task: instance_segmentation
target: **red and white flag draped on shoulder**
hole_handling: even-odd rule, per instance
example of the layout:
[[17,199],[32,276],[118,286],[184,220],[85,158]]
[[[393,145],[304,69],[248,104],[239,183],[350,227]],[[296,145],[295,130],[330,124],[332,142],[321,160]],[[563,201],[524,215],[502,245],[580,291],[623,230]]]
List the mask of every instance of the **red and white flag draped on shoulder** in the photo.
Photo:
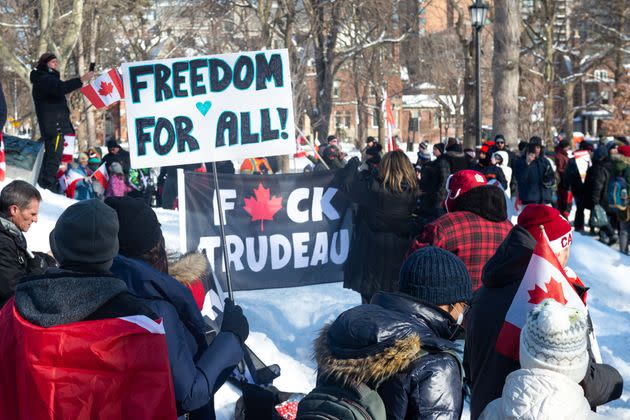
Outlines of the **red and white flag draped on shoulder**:
[[0,418],[16,420],[74,419],[176,419],[175,399],[163,325],[144,316],[85,321],[45,328],[33,324],[21,317],[11,298],[0,311],[0,329],[2,336],[0,343]]
[[566,273],[551,248],[546,234],[542,228],[537,239],[537,243],[524,276],[509,308],[503,325],[499,333],[496,344],[496,349],[498,353],[517,361],[519,360],[519,342],[521,330],[525,324],[528,312],[535,306],[548,298],[553,299],[562,304],[582,311],[586,311],[585,305],[571,285]]
[[95,108],[99,109],[107,107],[119,101],[124,98],[124,92],[122,80],[116,68],[112,68],[106,72],[101,74],[93,81],[89,84],[81,88],[81,92],[85,95]]

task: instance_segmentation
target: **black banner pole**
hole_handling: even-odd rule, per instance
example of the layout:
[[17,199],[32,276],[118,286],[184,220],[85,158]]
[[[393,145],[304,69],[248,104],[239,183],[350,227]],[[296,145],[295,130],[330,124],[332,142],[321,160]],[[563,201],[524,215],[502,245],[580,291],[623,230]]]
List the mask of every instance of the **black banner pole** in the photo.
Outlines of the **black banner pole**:
[[223,254],[224,262],[226,270],[226,276],[228,291],[228,296],[231,301],[234,302],[234,299],[229,261],[227,251],[227,247],[225,231],[225,224],[223,215],[221,198],[219,185],[218,180],[216,163],[214,160],[212,163],[214,183],[217,202],[217,207],[219,215],[220,228],[221,240],[223,250]]

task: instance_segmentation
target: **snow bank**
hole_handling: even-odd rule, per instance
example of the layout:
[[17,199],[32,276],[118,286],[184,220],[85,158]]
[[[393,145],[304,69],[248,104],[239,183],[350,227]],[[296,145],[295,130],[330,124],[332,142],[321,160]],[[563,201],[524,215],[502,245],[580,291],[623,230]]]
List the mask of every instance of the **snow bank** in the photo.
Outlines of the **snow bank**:
[[[277,363],[281,366],[282,374],[274,383],[282,391],[306,392],[314,386],[315,375],[311,344],[320,328],[344,310],[360,303],[360,296],[356,293],[342,288],[340,284],[326,284],[299,288],[236,292],[236,300],[243,308],[249,320],[252,333],[246,342],[262,360],[269,364]],[[588,301],[604,361],[616,367],[625,379],[623,398],[599,409],[600,412],[616,418],[630,418],[630,257],[625,256],[590,237],[576,233],[569,264],[590,288]],[[45,252],[49,250],[48,239],[49,233],[61,212],[74,201],[44,190],[38,223],[34,224],[26,235],[30,249]],[[177,212],[157,209],[168,250],[179,250],[179,232]],[[215,400],[219,419],[231,419],[238,394],[229,386],[223,386]]]

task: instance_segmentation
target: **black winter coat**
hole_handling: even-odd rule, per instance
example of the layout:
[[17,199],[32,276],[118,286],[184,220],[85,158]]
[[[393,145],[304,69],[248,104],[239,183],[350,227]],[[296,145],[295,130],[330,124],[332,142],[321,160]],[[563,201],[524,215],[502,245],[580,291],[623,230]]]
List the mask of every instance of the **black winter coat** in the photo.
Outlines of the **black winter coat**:
[[544,156],[541,155],[528,165],[526,162],[526,157],[522,157],[516,161],[513,174],[517,182],[519,199],[525,204],[535,203],[538,204],[548,204],[552,202],[552,190],[555,183],[555,175],[551,165]]
[[30,80],[33,86],[32,93],[41,133],[43,137],[55,137],[57,133],[66,134],[74,133],[74,129],[70,120],[70,111],[67,104],[66,95],[81,87],[82,83],[79,78],[75,78],[65,81],[60,81],[60,74],[56,71],[51,69],[47,71],[34,69],[30,75]]
[[458,151],[450,150],[445,153],[445,158],[449,164],[449,168],[450,174],[454,174],[458,172],[469,168],[469,164],[463,151]]
[[20,279],[28,275],[33,275],[42,274],[45,270],[47,266],[44,260],[38,255],[33,255],[29,253],[24,235],[17,227],[17,226],[7,219],[0,217],[0,308],[15,293],[15,289],[17,284]]
[[351,160],[346,167],[340,170],[338,174],[342,179],[341,188],[358,207],[355,221],[355,227],[348,258],[344,268],[344,287],[357,291],[368,299],[377,291],[397,291],[400,267],[412,236],[412,212],[416,204],[417,191],[411,187],[400,193],[393,193],[385,189],[380,179],[371,172],[357,172],[358,160]]
[[584,184],[581,177],[575,158],[570,158],[567,165],[564,178],[564,183],[563,185],[564,189],[571,191],[577,202],[583,200]]
[[612,161],[608,158],[602,161],[597,161],[588,169],[583,188],[585,204],[585,208],[592,210],[596,204],[601,205],[606,211],[608,208],[608,186],[612,170]]
[[[505,319],[506,314],[519,287],[532,255],[536,242],[528,231],[517,225],[510,232],[495,254],[484,266],[482,278],[482,286],[474,294],[470,309],[465,320],[466,336],[464,355],[464,365],[467,380],[471,388],[471,419],[477,419],[487,404],[501,396],[507,375],[520,368],[519,362],[499,354],[495,349],[497,338]],[[587,375],[581,384],[585,391],[585,396],[593,408],[620,397],[623,385],[623,380],[617,371],[609,365],[595,363],[591,354]]]
[[353,308],[341,314],[334,322],[323,329],[315,344],[315,358],[318,363],[318,378],[320,382],[332,378],[343,383],[362,382],[377,390],[385,405],[388,420],[417,419],[460,419],[463,401],[460,364],[453,354],[444,351],[453,351],[455,346],[451,339],[457,335],[458,327],[449,315],[440,309],[402,294],[376,293],[371,304]]
[[494,180],[498,181],[504,191],[508,188],[507,181],[505,177],[504,173],[501,167],[494,165],[489,165],[491,166],[484,167],[482,172],[486,178],[488,182]]
[[433,214],[435,210],[443,207],[447,195],[446,188],[446,183],[447,179],[451,173],[448,161],[444,154],[433,161],[425,163],[422,167],[421,172],[420,188],[421,193],[419,209],[420,213],[426,213]]
[[20,314],[31,323],[45,327],[49,327],[87,320],[96,320],[138,315],[144,315],[154,320],[159,318],[136,297],[130,294],[124,282],[108,273],[86,273],[55,268],[51,268],[41,275],[27,277],[18,284],[15,297],[15,305]]
[[110,153],[106,154],[103,158],[102,163],[105,163],[108,171],[112,163],[117,162],[122,166],[124,174],[128,177],[130,170],[130,157],[129,152],[121,148],[120,148],[117,154]]

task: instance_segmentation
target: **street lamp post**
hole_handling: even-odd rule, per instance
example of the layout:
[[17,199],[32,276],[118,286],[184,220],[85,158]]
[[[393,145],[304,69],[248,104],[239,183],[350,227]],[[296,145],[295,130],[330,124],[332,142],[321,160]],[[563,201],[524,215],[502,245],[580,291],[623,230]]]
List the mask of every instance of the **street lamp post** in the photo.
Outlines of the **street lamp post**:
[[469,7],[471,15],[471,21],[474,32],[476,51],[475,56],[476,64],[476,145],[481,146],[481,132],[482,128],[481,107],[481,82],[480,55],[481,51],[480,42],[480,32],[485,23],[488,6],[480,0],[475,0],[473,4]]

